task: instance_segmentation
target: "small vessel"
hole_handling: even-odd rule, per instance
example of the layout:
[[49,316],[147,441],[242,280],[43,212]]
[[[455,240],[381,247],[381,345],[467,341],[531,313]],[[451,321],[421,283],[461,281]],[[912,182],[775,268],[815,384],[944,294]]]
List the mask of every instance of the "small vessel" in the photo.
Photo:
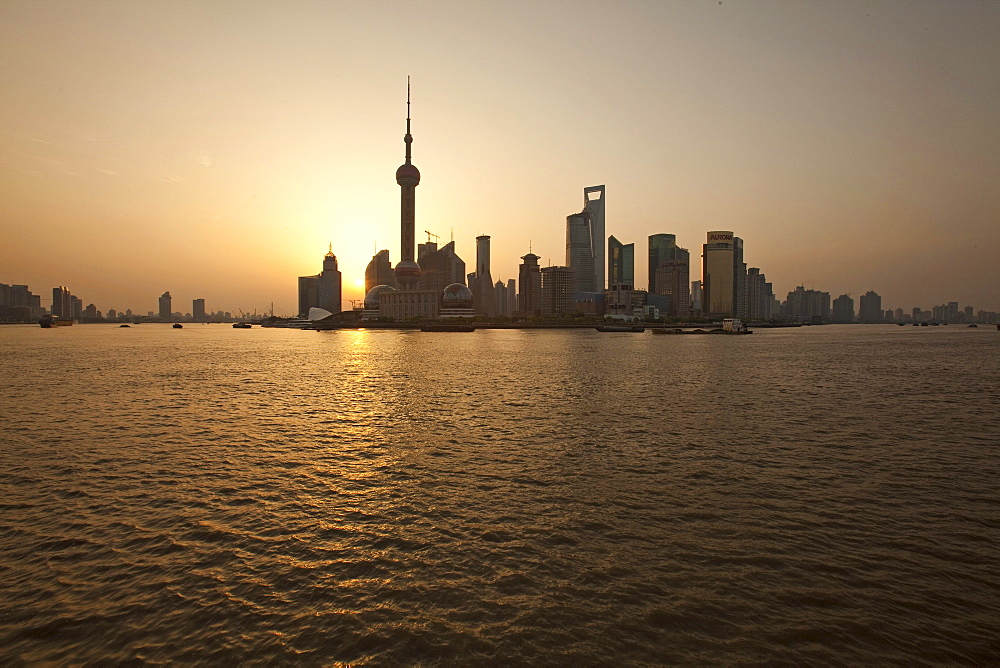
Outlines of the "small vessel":
[[645,327],[641,325],[599,325],[594,328],[600,332],[630,332],[640,333],[645,331]]
[[428,324],[420,326],[420,331],[425,332],[474,332],[476,328],[471,325],[447,324]]
[[131,326],[128,324],[122,324],[118,326],[121,328],[128,328]]
[[61,326],[71,326],[75,322],[71,319],[63,319],[58,316],[52,315],[45,315],[36,322],[43,328],[49,328]]
[[175,323],[171,326],[175,329],[178,329],[183,328],[183,325],[179,323]]
[[656,335],[664,335],[668,334],[675,335],[683,334],[685,332],[679,328],[667,328],[659,327],[652,329],[652,333]]
[[732,318],[725,318],[723,321],[722,331],[728,334],[750,334],[752,333],[745,325],[740,318],[734,317]]
[[252,327],[251,323],[247,322],[237,322],[232,325],[233,328],[240,329],[251,329]]
[[978,328],[977,324],[970,324],[969,323],[968,328]]

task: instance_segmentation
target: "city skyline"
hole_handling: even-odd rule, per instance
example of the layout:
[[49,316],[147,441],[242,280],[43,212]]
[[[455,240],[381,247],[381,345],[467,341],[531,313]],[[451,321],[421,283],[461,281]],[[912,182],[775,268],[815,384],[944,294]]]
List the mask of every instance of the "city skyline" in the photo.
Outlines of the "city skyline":
[[[492,237],[492,277],[501,281],[517,276],[521,256],[533,249],[543,266],[562,264],[566,216],[574,212],[580,188],[599,182],[611,191],[604,236],[641,247],[649,235],[669,233],[695,257],[708,230],[731,230],[746,242],[746,262],[766,272],[779,298],[800,284],[836,295],[877,291],[884,305],[906,309],[956,301],[990,311],[1000,306],[995,256],[1000,238],[998,135],[993,113],[999,101],[996,34],[1000,10],[990,5],[927,3],[815,5],[590,5],[585,18],[601,17],[612,37],[635,34],[624,55],[573,49],[561,55],[564,36],[544,44],[555,24],[587,23],[563,3],[509,7],[483,2],[442,15],[441,3],[416,3],[416,45],[387,46],[402,27],[399,18],[379,8],[299,3],[290,12],[244,3],[246,19],[233,26],[231,5],[196,6],[33,3],[10,2],[1,7],[6,97],[0,108],[3,281],[34,286],[70,285],[104,308],[154,309],[156,295],[168,290],[184,303],[197,296],[228,310],[295,312],[295,277],[316,272],[316,256],[332,242],[344,276],[344,299],[361,299],[365,266],[382,247],[398,263],[399,196],[390,175],[399,162],[400,80],[411,73],[423,179],[415,227],[456,241],[458,255],[472,259],[477,235]],[[386,43],[373,71],[349,66],[326,72],[321,56],[338,52],[321,40],[321,30],[346,15],[372,26]],[[483,36],[481,68],[446,63],[420,45],[423,41],[454,55],[469,45],[429,19]],[[488,38],[487,19],[499,22],[500,35],[542,46],[543,65],[533,72],[501,37]],[[592,76],[607,90],[579,110],[568,97]],[[404,50],[414,53],[405,73],[389,63]],[[261,37],[274,64],[249,49]],[[645,264],[638,262],[634,283],[647,284]],[[363,54],[375,49],[336,32]],[[828,23],[839,30],[835,39],[817,31]],[[216,45],[216,32],[230,39],[227,50]],[[145,77],[146,68],[162,68],[163,77]],[[250,57],[246,74],[236,70],[239,59]],[[528,14],[537,20],[530,29],[518,22]],[[142,45],[119,35],[148,36]],[[163,33],[144,27],[164,23]]]

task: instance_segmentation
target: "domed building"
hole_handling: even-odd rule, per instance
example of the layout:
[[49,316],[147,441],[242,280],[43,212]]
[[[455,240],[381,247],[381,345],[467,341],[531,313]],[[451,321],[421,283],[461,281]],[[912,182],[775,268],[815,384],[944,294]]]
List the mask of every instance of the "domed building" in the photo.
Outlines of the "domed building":
[[389,285],[381,284],[373,287],[366,293],[363,304],[363,310],[361,316],[361,320],[374,320],[379,318],[380,314],[380,303],[381,295],[385,293],[395,293],[396,289]]
[[439,314],[439,318],[470,318],[474,317],[473,303],[473,294],[471,289],[460,283],[454,283],[445,287],[441,296],[441,308]]

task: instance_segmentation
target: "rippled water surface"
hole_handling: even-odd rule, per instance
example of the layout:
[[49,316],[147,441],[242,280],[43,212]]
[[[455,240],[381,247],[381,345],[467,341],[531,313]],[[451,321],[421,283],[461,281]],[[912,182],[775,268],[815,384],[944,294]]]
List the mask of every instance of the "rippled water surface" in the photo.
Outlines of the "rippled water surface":
[[760,331],[749,337],[686,337],[568,331],[479,331],[471,334],[382,331],[311,332],[188,325],[182,331],[151,324],[124,329],[96,324],[54,329],[7,325],[0,335],[0,663],[146,662],[280,664],[582,663],[997,664],[1000,632],[1000,332],[988,329],[839,326]]

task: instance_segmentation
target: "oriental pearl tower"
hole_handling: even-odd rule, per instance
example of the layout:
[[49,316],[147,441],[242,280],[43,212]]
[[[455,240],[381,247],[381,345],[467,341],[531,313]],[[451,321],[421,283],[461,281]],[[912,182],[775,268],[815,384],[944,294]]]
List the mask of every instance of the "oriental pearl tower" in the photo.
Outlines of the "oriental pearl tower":
[[397,285],[404,290],[416,287],[421,272],[420,266],[414,261],[415,237],[415,188],[420,182],[420,172],[411,162],[411,145],[413,140],[410,131],[410,85],[408,76],[407,85],[407,112],[405,141],[405,162],[396,170],[396,180],[401,189],[401,259],[395,267],[394,272]]

